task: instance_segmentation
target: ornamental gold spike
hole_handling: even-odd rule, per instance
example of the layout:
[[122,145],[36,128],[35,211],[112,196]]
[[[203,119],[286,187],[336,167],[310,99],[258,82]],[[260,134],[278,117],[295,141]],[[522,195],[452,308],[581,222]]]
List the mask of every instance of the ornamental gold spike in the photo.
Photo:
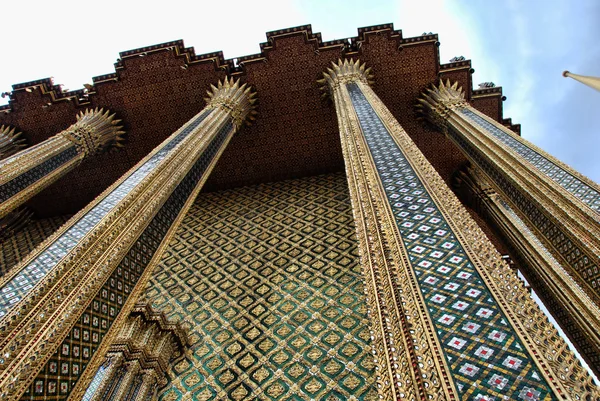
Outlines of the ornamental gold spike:
[[77,116],[77,122],[73,125],[64,133],[66,138],[76,144],[82,151],[88,155],[99,153],[113,147],[118,148],[123,146],[125,132],[120,124],[121,120],[115,119],[115,113],[111,114],[109,110],[105,110],[101,108],[87,109],[81,112]]
[[22,132],[17,132],[15,128],[10,128],[12,127],[2,125],[0,128],[0,160],[8,157],[16,153],[22,149],[26,146],[26,140],[22,136]]
[[230,111],[235,125],[239,129],[244,123],[249,126],[257,114],[256,107],[256,93],[250,86],[245,83],[240,85],[240,79],[226,78],[222,81],[218,81],[217,87],[211,84],[211,89],[207,91],[208,96],[205,100],[209,108],[221,108]]
[[[86,158],[111,148],[123,147],[124,133],[119,120],[107,110],[97,108],[84,110],[77,115],[77,121],[67,129],[52,137],[36,145],[21,151],[10,157],[0,161],[0,218],[6,216],[10,211],[15,209],[60,178],[75,168]],[[14,129],[9,131],[10,138],[15,138]]]
[[457,81],[451,84],[450,79],[445,82],[441,79],[438,85],[432,84],[431,87],[426,89],[417,100],[416,109],[420,118],[425,118],[444,132],[446,129],[445,118],[448,114],[451,108],[464,106],[468,105],[462,87],[459,87]]
[[337,63],[332,62],[332,67],[328,68],[326,72],[323,73],[323,79],[317,80],[324,97],[330,97],[331,89],[343,83],[357,81],[361,81],[368,85],[372,85],[374,81],[372,72],[370,67],[366,69],[366,63],[361,63],[358,59],[355,61],[347,59],[342,60],[340,58]]

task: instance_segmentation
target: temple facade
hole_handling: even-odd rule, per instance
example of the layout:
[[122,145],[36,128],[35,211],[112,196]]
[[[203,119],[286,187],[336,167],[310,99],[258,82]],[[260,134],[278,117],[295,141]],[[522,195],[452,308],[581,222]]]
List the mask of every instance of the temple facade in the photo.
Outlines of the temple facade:
[[[503,90],[488,82],[473,90],[471,62],[461,57],[440,63],[438,36],[432,33],[406,38],[390,24],[360,28],[356,37],[326,42],[307,25],[268,33],[260,53],[226,61],[221,52],[198,55],[179,40],[120,53],[113,73],[97,77],[82,90],[64,91],[49,78],[14,85],[8,105],[0,107],[0,398],[10,400],[500,400],[600,400],[600,389],[591,376],[600,372],[600,186],[521,137],[521,127],[502,115]],[[552,313],[576,350],[577,356],[544,313]],[[531,286],[545,306],[533,301]]]

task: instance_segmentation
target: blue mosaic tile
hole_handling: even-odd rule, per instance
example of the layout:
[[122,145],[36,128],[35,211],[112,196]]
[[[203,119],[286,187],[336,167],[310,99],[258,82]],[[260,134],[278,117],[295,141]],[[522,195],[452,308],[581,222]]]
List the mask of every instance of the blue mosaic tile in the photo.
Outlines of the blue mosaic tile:
[[506,318],[433,200],[388,131],[356,84],[346,84],[363,132],[385,190],[422,293],[459,393],[463,399],[519,399],[523,400],[554,399],[551,390]]
[[15,303],[19,302],[26,293],[34,286],[65,256],[76,246],[78,242],[98,224],[103,218],[159,165],[171,152],[182,141],[211,113],[212,109],[207,109],[188,124],[181,132],[165,145],[95,206],[76,222],[62,235],[35,258],[21,269],[15,276],[0,289],[0,317],[4,316]]
[[596,212],[600,212],[600,193],[549,160],[524,144],[514,138],[496,126],[470,110],[463,108],[458,110],[473,122],[483,128],[530,163],[537,169],[583,202]]
[[0,186],[0,202],[4,202],[49,174],[77,156],[77,149],[74,145],[65,149],[61,152],[55,155],[26,171],[11,180]]

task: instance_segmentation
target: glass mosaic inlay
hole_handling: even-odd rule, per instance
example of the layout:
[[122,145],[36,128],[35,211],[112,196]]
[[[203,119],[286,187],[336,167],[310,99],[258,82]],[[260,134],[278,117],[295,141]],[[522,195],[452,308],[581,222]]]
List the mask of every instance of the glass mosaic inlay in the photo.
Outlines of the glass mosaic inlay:
[[148,287],[146,297],[156,309],[166,313],[171,319],[184,320],[189,329],[190,349],[185,359],[176,363],[170,375],[170,383],[159,393],[159,399],[166,401],[205,400],[270,400],[378,401],[361,265],[359,259],[351,206],[344,173],[337,173],[202,194],[197,199],[167,250]]
[[117,267],[75,325],[58,350],[40,372],[22,399],[30,400],[65,400],[99,346],[143,272],[146,268],[194,189],[218,153],[233,129],[232,121],[230,120],[220,128],[218,133],[173,192]]
[[596,212],[600,212],[600,193],[538,153],[472,111],[461,107],[460,112],[481,127],[485,129],[504,144],[512,149],[518,154],[533,165],[537,169],[583,202]]
[[494,299],[443,216],[410,165],[406,158],[357,85],[347,84],[351,99],[391,207],[429,312],[457,387],[463,399],[476,400],[504,399],[535,400],[549,400],[553,397],[548,385]]
[[489,160],[478,150],[469,143],[459,131],[450,126],[448,130],[449,137],[454,140],[456,144],[464,150],[465,154],[489,176],[493,182],[497,184],[503,194],[514,204],[516,209],[523,213],[530,221],[552,245],[557,252],[563,257],[567,264],[571,265],[577,272],[581,273],[584,278],[589,281],[594,289],[600,287],[600,270],[581,248],[569,236],[565,235],[557,225],[521,191],[516,188],[501,171],[495,168]]
[[20,175],[0,186],[0,202],[4,202],[60,167],[77,156],[77,149],[74,145],[67,148],[50,158],[26,171]]
[[178,135],[173,138],[110,193],[83,216],[33,260],[25,266],[7,283],[0,289],[0,317],[5,315],[10,308],[16,303],[36,284],[64,257],[77,245],[79,241],[95,227],[102,219],[158,166],[171,152],[181,142],[209,115],[212,109],[208,109],[191,121]]

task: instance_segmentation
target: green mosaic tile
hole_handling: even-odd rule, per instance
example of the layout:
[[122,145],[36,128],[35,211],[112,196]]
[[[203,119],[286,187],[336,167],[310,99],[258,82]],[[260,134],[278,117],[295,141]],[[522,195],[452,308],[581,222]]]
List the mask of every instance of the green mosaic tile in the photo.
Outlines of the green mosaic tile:
[[351,209],[344,174],[336,174],[201,195],[186,217],[150,282],[146,295],[155,307],[173,317],[182,316],[190,330],[193,344],[186,358],[173,368],[167,387],[161,390],[161,400],[178,400],[191,393],[193,399],[328,400],[373,400],[377,398],[361,269],[359,263]]
[[356,84],[347,84],[351,99],[382,182],[426,304],[435,327],[454,380],[463,400],[517,399],[529,401],[554,399],[551,390],[512,327],[508,324],[504,315],[443,216],[390,134]]

